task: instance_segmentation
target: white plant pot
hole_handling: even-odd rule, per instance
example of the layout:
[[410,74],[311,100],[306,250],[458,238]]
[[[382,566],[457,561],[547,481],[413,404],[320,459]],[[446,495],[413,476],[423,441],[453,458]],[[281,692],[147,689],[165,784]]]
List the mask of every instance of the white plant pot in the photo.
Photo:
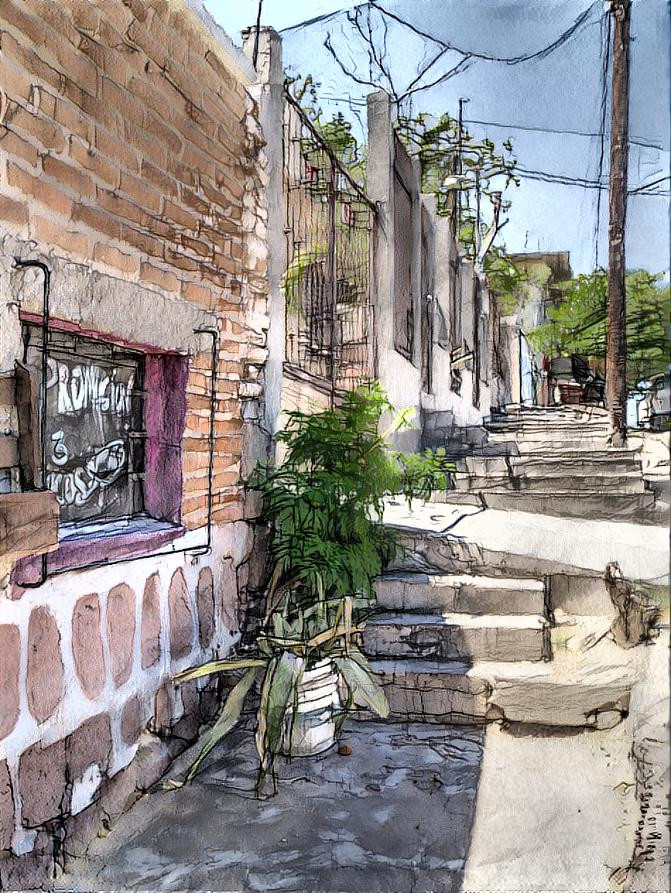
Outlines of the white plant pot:
[[334,711],[340,707],[340,699],[338,691],[338,676],[334,666],[330,659],[324,659],[304,672],[298,686],[296,710],[294,716],[294,706],[290,705],[285,718],[285,730],[282,745],[282,752],[287,755],[298,756],[312,756],[323,752],[334,745],[336,732]]

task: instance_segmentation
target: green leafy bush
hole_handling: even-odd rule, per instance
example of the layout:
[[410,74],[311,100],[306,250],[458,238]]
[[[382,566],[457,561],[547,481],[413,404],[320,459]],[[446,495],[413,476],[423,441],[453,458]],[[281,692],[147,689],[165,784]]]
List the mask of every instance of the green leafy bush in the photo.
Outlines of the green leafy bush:
[[329,600],[355,594],[365,598],[373,596],[373,582],[396,551],[396,534],[381,523],[385,495],[402,493],[408,499],[428,496],[433,489],[447,488],[452,467],[446,463],[443,452],[406,455],[391,448],[385,438],[393,431],[409,425],[409,411],[397,412],[386,432],[379,432],[382,416],[394,411],[377,383],[370,383],[346,394],[337,408],[316,413],[289,412],[285,428],[276,438],[287,449],[281,465],[260,465],[250,484],[263,495],[263,519],[274,530],[271,552],[282,581],[298,580],[310,599],[322,591]]
[[265,599],[262,624],[250,653],[239,659],[214,661],[176,676],[178,682],[218,672],[245,670],[243,677],[233,689],[203,749],[186,778],[193,778],[206,754],[238,721],[246,696],[257,679],[263,676],[257,738],[260,761],[259,787],[272,767],[281,749],[287,713],[295,715],[296,695],[303,671],[326,657],[333,662],[348,691],[341,722],[355,698],[384,716],[389,708],[359,647],[362,625],[374,602],[374,582],[397,551],[396,533],[381,523],[386,495],[402,494],[408,499],[428,496],[434,488],[447,489],[451,467],[442,453],[404,454],[392,449],[385,440],[389,433],[410,424],[407,410],[396,414],[385,432],[380,432],[381,419],[394,411],[377,383],[371,382],[345,395],[337,408],[316,413],[292,412],[277,439],[286,451],[281,464],[259,464],[249,485],[263,496],[262,519],[271,529],[270,557],[274,568]]

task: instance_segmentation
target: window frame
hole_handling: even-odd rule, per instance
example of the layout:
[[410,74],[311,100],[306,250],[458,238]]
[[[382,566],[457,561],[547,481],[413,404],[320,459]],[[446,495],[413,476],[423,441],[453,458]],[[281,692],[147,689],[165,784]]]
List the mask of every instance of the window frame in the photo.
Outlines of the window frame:
[[[128,430],[124,438],[127,442],[127,477],[125,501],[130,509],[126,512],[119,512],[117,507],[111,506],[111,512],[106,520],[111,522],[145,515],[144,480],[146,429],[144,418],[145,391],[144,386],[146,353],[120,346],[113,342],[49,328],[48,357],[62,363],[72,377],[73,366],[97,365],[104,375],[111,365],[117,369],[132,370],[128,376],[132,385],[128,395],[128,408],[126,413]],[[37,377],[38,389],[41,396],[40,374],[42,348],[40,327],[29,324],[23,324],[24,363]],[[61,516],[66,515],[60,526],[69,530],[104,523],[105,506],[98,514],[75,504],[71,506],[61,506]],[[51,466],[46,467],[47,482],[52,475],[59,475],[59,466],[54,467],[56,449],[52,446]],[[48,411],[47,431],[51,430],[55,416]],[[43,410],[40,398],[38,402],[38,424]],[[66,430],[71,426],[67,422],[68,412],[63,413]],[[40,479],[42,472],[41,466],[38,475],[33,474],[33,479]],[[31,362],[29,351],[40,362]],[[112,422],[110,434],[118,433]],[[56,491],[45,482],[41,482],[48,490]],[[102,443],[97,446],[101,452],[107,445]],[[82,418],[79,427],[84,428],[86,423]],[[95,411],[92,404],[88,410],[92,415]],[[54,435],[63,432],[53,432],[50,437],[53,442]],[[62,445],[67,452],[67,440]],[[95,403],[96,395],[90,402]]]
[[[143,509],[129,516],[98,520],[94,518],[60,524],[59,546],[47,556],[47,577],[54,572],[139,557],[147,557],[186,533],[181,519],[183,483],[182,454],[186,415],[186,395],[188,372],[188,355],[150,345],[134,343],[101,332],[84,329],[69,322],[49,317],[49,332],[60,332],[105,345],[123,352],[141,355],[143,363],[143,416],[144,468],[141,482]],[[12,578],[16,585],[23,581],[30,585],[40,581],[42,558],[36,555],[21,559],[14,567]],[[41,327],[42,319],[39,314],[20,312],[22,326]],[[33,489],[40,489],[42,467],[34,469]],[[38,415],[41,411],[41,397],[37,397]],[[41,394],[39,383],[35,378],[34,387]]]

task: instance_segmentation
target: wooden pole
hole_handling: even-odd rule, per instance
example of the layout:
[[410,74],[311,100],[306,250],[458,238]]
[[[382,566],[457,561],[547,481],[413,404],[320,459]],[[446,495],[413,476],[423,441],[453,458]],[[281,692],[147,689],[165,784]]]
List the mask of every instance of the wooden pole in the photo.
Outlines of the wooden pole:
[[628,168],[629,63],[630,59],[630,0],[609,0],[609,12],[613,17],[613,42],[609,200],[608,259],[608,328],[606,366],[606,400],[610,418],[609,443],[613,446],[625,445],[627,436],[626,415],[627,391],[626,335],[625,233],[627,202]]

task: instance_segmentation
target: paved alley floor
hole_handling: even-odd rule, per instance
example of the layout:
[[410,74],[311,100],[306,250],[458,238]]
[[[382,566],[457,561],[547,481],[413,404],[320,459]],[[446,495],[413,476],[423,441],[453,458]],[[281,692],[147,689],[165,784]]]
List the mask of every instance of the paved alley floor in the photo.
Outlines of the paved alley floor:
[[[280,764],[280,789],[277,796],[261,802],[254,797],[256,758],[251,732],[238,729],[192,785],[173,791],[157,790],[142,798],[105,838],[95,840],[87,860],[79,860],[57,884],[56,890],[267,891],[346,891],[350,893],[455,893],[459,891],[579,890],[592,892],[617,889],[608,879],[614,869],[627,863],[633,849],[633,779],[629,775],[627,727],[555,737],[519,735],[496,726],[483,728],[351,722],[344,736],[353,753],[342,757],[334,749],[321,757]],[[188,754],[170,771],[171,778],[190,761]]]

